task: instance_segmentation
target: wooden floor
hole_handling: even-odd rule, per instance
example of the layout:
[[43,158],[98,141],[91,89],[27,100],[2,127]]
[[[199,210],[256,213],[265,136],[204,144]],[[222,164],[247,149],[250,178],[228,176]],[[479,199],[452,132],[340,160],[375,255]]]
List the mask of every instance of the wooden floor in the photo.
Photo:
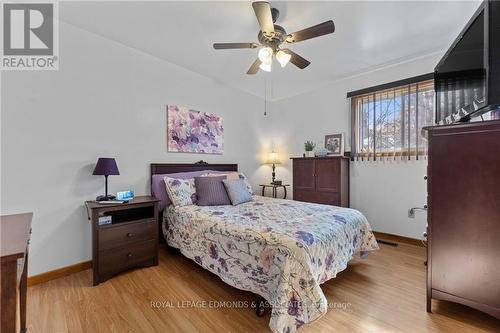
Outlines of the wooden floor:
[[[268,332],[269,313],[261,318],[257,317],[251,308],[193,308],[191,302],[253,301],[255,297],[251,293],[240,291],[225,284],[218,278],[182,256],[168,254],[165,249],[160,248],[160,264],[156,267],[135,270],[120,275],[96,287],[91,287],[91,270],[31,287],[28,291],[28,332],[142,332]],[[500,332],[500,321],[465,306],[439,301],[433,301],[433,315],[425,312],[425,249],[408,245],[401,245],[397,248],[381,244],[381,250],[374,253],[366,260],[355,260],[336,278],[321,286],[329,302],[333,303],[338,308],[331,308],[326,315],[314,322],[302,327],[299,332],[462,332]],[[164,302],[164,307],[153,307],[150,302]]]

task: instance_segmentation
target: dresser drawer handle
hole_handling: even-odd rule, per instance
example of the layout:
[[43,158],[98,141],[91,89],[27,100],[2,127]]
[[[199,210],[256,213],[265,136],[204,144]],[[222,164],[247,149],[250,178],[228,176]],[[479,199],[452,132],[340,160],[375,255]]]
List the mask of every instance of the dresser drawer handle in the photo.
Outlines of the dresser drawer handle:
[[129,232],[128,234],[127,232],[127,237],[130,238],[134,235],[133,234]]
[[132,258],[133,254],[129,252],[127,255],[128,258]]

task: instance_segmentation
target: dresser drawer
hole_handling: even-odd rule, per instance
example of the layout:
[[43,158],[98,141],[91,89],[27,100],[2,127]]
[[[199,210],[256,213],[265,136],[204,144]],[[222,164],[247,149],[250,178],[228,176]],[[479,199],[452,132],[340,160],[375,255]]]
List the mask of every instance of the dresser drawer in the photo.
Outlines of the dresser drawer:
[[293,199],[299,201],[314,203],[324,204],[337,206],[341,206],[340,197],[338,193],[321,192],[317,191],[312,191],[294,190]]
[[147,221],[136,223],[120,225],[114,225],[103,227],[98,230],[98,234],[99,250],[105,250],[133,243],[139,241],[143,241],[157,238],[156,237],[156,231],[157,225],[155,220],[147,220]]
[[108,277],[124,270],[137,266],[144,265],[150,263],[151,265],[155,264],[156,252],[156,242],[153,238],[153,240],[138,242],[128,246],[101,251],[99,251],[99,274],[104,277]]

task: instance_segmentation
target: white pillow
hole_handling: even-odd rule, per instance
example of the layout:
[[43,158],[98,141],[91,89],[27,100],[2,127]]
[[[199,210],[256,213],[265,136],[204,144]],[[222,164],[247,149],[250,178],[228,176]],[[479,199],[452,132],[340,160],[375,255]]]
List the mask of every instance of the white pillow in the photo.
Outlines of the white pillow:
[[169,197],[174,207],[184,206],[196,204],[197,199],[194,178],[186,179],[180,179],[176,178],[164,177],[164,181],[166,186],[166,190]]

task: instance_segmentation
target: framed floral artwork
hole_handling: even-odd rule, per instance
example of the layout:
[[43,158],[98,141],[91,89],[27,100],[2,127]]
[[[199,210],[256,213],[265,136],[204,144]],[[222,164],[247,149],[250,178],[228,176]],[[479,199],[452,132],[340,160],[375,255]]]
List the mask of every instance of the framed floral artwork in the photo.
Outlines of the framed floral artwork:
[[328,151],[328,155],[335,156],[342,156],[344,153],[344,146],[343,133],[339,134],[325,135],[325,147]]
[[210,114],[188,109],[188,108],[175,105],[167,105],[167,151],[172,152],[201,153],[208,154],[223,154],[224,148],[223,131],[224,133],[223,118],[214,114]]

